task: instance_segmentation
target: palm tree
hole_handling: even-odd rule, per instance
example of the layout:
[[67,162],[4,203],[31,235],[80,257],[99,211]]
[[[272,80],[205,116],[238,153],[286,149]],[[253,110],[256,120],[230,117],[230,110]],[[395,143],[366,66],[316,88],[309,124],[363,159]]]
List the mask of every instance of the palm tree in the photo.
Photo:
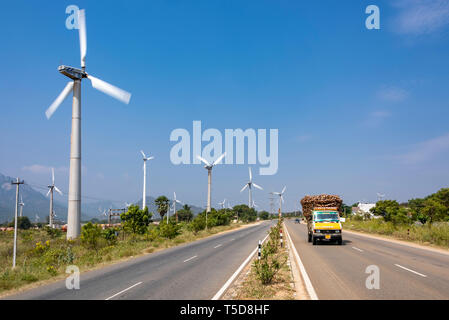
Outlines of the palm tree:
[[157,210],[160,215],[162,221],[163,219],[169,208],[169,199],[165,196],[160,196],[155,200],[155,204],[158,206]]

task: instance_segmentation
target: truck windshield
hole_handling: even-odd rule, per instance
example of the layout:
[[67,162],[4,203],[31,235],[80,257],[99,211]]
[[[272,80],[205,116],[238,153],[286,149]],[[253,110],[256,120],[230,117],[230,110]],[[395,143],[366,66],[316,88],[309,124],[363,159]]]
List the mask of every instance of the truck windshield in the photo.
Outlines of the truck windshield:
[[316,216],[316,221],[320,221],[324,220],[329,221],[339,221],[339,217],[337,213],[317,213]]

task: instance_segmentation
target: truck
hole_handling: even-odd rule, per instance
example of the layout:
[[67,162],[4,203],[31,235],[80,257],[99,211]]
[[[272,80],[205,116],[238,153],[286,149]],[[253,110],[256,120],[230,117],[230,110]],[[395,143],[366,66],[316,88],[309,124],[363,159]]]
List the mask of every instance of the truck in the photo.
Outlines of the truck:
[[303,208],[303,214],[307,222],[308,236],[308,242],[312,242],[314,246],[320,241],[331,241],[341,245],[343,241],[340,213],[342,202],[341,198],[339,196],[322,194],[323,195],[311,196],[306,196],[300,201]]

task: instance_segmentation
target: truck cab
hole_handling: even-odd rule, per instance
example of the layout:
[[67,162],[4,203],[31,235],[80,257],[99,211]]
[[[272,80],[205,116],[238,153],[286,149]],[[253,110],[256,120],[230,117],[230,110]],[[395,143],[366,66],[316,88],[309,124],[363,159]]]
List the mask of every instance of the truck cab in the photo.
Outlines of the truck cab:
[[340,245],[342,244],[342,226],[340,220],[339,213],[337,208],[314,208],[312,214],[312,218],[308,226],[308,242],[312,242],[314,246],[319,241],[331,241],[335,242]]

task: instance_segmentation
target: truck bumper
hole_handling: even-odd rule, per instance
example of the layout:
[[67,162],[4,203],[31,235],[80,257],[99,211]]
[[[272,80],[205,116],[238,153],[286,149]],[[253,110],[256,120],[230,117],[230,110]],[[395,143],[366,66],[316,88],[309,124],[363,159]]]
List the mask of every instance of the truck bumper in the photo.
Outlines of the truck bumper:
[[335,241],[342,240],[342,234],[328,234],[314,233],[312,237],[318,240],[320,240]]

